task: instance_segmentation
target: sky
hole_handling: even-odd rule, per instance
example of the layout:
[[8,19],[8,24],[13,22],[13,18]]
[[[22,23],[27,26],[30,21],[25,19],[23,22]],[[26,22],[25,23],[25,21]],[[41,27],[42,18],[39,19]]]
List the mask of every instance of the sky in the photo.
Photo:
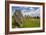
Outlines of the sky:
[[20,9],[24,17],[25,14],[26,15],[36,16],[40,16],[40,7],[24,7],[16,6],[12,6],[12,14],[15,14],[13,13],[17,10],[15,9]]

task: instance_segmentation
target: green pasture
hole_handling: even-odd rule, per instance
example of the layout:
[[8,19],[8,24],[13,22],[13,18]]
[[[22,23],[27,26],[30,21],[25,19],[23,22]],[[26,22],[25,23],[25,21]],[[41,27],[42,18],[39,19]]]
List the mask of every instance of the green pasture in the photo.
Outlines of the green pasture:
[[[33,18],[27,17],[23,17],[21,21],[22,21],[22,24],[20,24],[20,28],[27,28],[36,27],[40,27],[40,18]],[[12,15],[12,28],[14,28],[15,27],[14,18]],[[18,26],[17,25],[17,27],[18,27]]]

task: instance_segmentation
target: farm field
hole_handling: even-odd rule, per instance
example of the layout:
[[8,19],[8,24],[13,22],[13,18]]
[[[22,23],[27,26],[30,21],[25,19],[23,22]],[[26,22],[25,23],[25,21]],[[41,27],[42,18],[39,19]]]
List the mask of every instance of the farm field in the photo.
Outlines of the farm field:
[[[27,17],[23,17],[21,26],[19,27],[22,28],[29,28],[36,27],[40,27],[40,18],[35,18]],[[15,26],[14,20],[14,16],[12,16],[12,28],[16,27]],[[17,27],[18,27],[18,26],[17,25]]]

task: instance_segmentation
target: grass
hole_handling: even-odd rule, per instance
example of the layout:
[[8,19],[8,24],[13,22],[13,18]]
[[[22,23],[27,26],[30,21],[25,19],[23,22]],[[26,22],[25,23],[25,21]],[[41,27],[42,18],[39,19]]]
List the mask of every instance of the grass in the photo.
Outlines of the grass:
[[[21,28],[27,28],[36,27],[40,27],[40,19],[38,18],[33,18],[27,17],[23,17],[22,21]],[[14,28],[15,27],[14,18],[12,15],[12,28]]]
[[39,19],[24,19],[23,27],[27,27],[25,28],[29,27],[27,28],[32,27],[39,27],[40,26]]

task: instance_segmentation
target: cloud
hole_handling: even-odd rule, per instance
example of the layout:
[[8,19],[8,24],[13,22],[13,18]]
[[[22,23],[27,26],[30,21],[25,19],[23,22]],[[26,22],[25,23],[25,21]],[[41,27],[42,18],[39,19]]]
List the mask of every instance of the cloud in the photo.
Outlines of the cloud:
[[13,12],[17,9],[23,10],[30,11],[38,9],[38,7],[24,7],[16,6],[12,6],[12,10]]
[[40,9],[36,9],[38,10],[27,12],[22,10],[22,12],[23,16],[27,15],[32,16],[40,16]]
[[24,17],[25,14],[26,15],[38,16],[39,16],[40,12],[40,8],[38,7],[24,7],[16,6],[12,6],[12,14],[15,14],[13,13],[17,10],[15,9],[20,9]]

